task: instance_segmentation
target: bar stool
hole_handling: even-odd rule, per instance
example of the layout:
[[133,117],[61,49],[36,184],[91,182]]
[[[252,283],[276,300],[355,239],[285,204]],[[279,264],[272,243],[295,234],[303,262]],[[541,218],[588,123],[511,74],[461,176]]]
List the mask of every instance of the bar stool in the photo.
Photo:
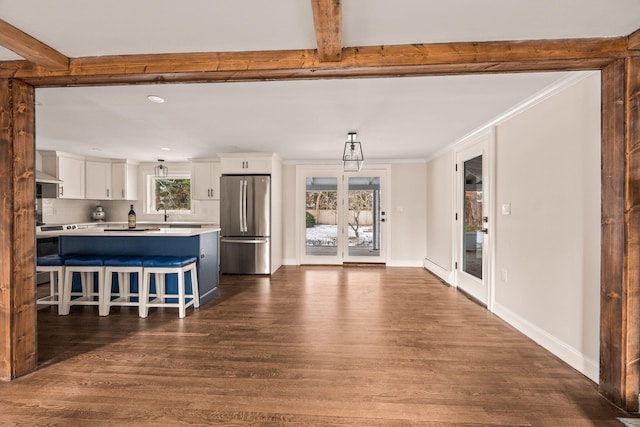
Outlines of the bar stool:
[[[141,287],[141,280],[143,273],[142,258],[129,256],[117,256],[119,257],[106,258],[103,263],[105,268],[104,275],[105,273],[104,287],[102,291],[102,303],[99,309],[99,316],[105,316],[109,315],[111,306],[140,306],[140,301],[139,294]],[[117,290],[113,291],[113,274],[117,273]],[[134,284],[130,279],[133,273],[137,273]],[[135,284],[135,291],[132,292],[132,285]]]
[[[149,307],[179,307],[179,318],[184,318],[186,314],[186,308],[192,306],[199,307],[199,298],[196,265],[197,257],[170,257],[160,256],[158,257],[147,258],[143,259],[144,277],[141,293],[141,298],[139,309],[139,316],[143,318],[147,317]],[[167,294],[166,283],[166,277],[171,274],[177,274],[177,294]],[[149,301],[150,284],[152,275],[155,276],[156,297]],[[186,295],[184,275],[189,272],[191,284],[191,293]],[[170,299],[177,300],[169,302]]]
[[38,256],[36,263],[36,272],[49,272],[49,295],[37,299],[37,305],[58,305],[58,313],[61,314],[62,302],[62,293],[65,268],[64,263],[65,257],[57,255]]
[[[100,306],[101,302],[101,291],[103,287],[104,276],[103,257],[97,256],[75,256],[65,259],[65,278],[63,290],[63,300],[60,314],[65,315],[69,314],[71,305],[81,305]],[[73,292],[72,285],[74,273],[80,273],[81,288],[81,292]],[[96,290],[94,282],[94,274],[98,274],[98,285]]]

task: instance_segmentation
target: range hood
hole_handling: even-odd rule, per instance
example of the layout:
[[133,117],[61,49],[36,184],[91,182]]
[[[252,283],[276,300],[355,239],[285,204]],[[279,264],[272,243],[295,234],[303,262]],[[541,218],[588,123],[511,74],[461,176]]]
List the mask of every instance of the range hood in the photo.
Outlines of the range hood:
[[63,183],[63,181],[53,176],[38,170],[36,170],[35,173],[35,181],[39,183],[45,183],[58,184]]

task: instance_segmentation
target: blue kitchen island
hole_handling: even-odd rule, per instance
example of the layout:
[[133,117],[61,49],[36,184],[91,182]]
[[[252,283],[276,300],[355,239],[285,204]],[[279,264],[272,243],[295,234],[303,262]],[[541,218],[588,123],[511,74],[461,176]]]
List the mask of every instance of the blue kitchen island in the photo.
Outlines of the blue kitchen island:
[[59,253],[64,256],[81,255],[116,256],[126,255],[135,256],[195,256],[197,260],[197,267],[198,287],[201,305],[218,296],[219,262],[219,236],[220,228],[214,227],[204,227],[202,228],[162,228],[129,230],[125,229],[107,229],[95,228],[65,231],[39,233],[40,237],[50,234],[59,237]]

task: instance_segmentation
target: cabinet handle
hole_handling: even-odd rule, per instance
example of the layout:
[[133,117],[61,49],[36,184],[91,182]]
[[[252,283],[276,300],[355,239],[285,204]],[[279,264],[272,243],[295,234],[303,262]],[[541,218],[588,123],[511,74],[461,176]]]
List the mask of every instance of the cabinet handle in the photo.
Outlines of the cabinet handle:
[[61,185],[59,185],[59,196],[63,196],[64,194],[63,186]]
[[109,197],[110,190],[108,188],[106,191],[106,197]]
[[125,196],[124,191],[124,189],[121,190],[122,198],[126,197]]

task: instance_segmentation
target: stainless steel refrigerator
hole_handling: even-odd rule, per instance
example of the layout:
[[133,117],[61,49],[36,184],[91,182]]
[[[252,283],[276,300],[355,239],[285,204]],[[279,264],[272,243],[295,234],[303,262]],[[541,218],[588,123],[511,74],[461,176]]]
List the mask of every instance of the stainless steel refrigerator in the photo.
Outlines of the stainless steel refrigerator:
[[270,245],[271,187],[269,175],[222,175],[220,181],[221,270],[222,273],[235,274],[270,274]]

